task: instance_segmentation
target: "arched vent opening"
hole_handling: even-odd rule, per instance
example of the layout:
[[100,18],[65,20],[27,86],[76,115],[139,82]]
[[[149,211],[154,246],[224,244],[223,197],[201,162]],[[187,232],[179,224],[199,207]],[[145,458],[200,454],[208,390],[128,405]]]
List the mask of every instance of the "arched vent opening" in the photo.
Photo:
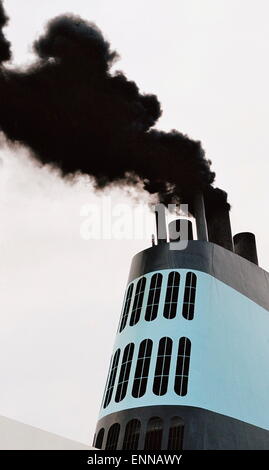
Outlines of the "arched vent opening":
[[162,443],[163,427],[163,423],[160,417],[153,417],[148,421],[146,435],[145,439],[144,450],[150,450],[152,451],[157,450],[161,450]]
[[138,419],[134,419],[130,421],[129,421],[126,426],[123,444],[122,450],[137,450],[138,448],[139,439],[141,424],[139,420]]
[[120,430],[120,425],[119,423],[115,423],[109,428],[106,444],[105,450],[116,450],[117,448],[118,441]]

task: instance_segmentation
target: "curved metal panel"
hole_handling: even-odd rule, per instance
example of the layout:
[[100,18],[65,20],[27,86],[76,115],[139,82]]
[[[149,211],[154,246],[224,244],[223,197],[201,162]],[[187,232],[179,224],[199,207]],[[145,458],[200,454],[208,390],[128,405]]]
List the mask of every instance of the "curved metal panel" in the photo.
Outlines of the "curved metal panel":
[[230,286],[249,298],[269,311],[269,273],[242,257],[222,247],[215,244],[196,240],[197,241],[188,241],[187,249],[181,250],[171,250],[168,243],[154,246],[139,253],[134,256],[132,261],[128,283],[144,274],[165,269],[185,269],[201,271],[210,275]]

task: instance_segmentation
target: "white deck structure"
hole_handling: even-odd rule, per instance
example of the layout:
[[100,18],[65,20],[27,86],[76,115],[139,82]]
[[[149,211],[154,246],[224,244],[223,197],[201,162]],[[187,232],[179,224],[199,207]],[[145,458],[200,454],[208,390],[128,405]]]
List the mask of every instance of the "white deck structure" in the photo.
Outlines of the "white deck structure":
[[42,430],[26,424],[24,424],[8,418],[0,416],[0,450],[92,450],[95,449],[82,443],[70,440],[61,436]]

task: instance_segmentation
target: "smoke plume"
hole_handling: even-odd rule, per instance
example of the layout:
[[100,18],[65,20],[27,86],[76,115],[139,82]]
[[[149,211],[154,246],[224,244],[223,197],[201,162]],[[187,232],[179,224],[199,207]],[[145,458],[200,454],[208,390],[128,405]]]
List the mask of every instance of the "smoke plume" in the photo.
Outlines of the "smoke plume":
[[10,49],[10,45],[8,41],[6,40],[2,31],[2,30],[5,26],[7,23],[8,19],[6,15],[1,0],[0,2],[0,64],[5,61],[9,60],[11,57]]
[[[141,93],[135,83],[127,79],[122,72],[111,73],[111,68],[118,56],[95,25],[72,15],[63,15],[55,18],[48,23],[44,34],[33,45],[37,61],[27,70],[5,68],[2,64],[0,72],[0,127],[10,141],[24,144],[33,151],[37,159],[44,164],[51,164],[61,169],[63,176],[80,172],[93,176],[98,188],[102,188],[112,183],[135,185],[139,182],[150,193],[158,195],[159,201],[169,203],[183,199],[187,202],[199,189],[210,193],[210,201],[215,199],[212,184],[215,176],[210,167],[210,163],[206,158],[200,142],[192,140],[178,131],[164,132],[152,129],[161,114],[161,106],[155,95]],[[1,29],[7,21],[0,0],[0,62],[10,59],[10,49]],[[224,192],[223,198],[218,195],[217,204],[226,204]]]

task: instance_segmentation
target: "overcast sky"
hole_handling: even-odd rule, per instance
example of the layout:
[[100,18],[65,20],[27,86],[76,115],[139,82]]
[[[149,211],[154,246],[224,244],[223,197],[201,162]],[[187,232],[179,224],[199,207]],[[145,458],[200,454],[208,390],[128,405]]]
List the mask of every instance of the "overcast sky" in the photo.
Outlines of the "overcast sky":
[[[55,171],[37,166],[29,157],[25,148],[11,149],[1,142],[0,197],[2,228],[0,235],[1,259],[0,267],[1,305],[0,350],[0,414],[85,442],[91,441],[98,414],[132,255],[150,245],[151,229],[143,240],[84,240],[80,234],[86,204],[94,203],[101,209],[104,202],[102,196],[93,193],[91,182],[85,177],[71,184],[62,180]],[[4,4],[11,21],[5,33],[12,43],[14,63],[26,64],[32,61],[31,44],[42,31],[47,20],[60,13],[73,12],[97,24],[122,58],[114,68],[123,70],[129,78],[135,80],[142,91],[156,93],[162,103],[163,115],[157,127],[167,130],[175,128],[202,142],[217,174],[216,184],[228,192],[232,208],[231,216],[233,232],[252,231],[256,233],[260,263],[265,269],[269,269],[268,226],[268,178],[269,64],[269,8],[267,0],[48,0],[5,0]],[[111,194],[113,205],[120,201],[130,205],[135,204],[128,195],[113,190]],[[148,213],[147,222],[153,225],[152,216]]]

